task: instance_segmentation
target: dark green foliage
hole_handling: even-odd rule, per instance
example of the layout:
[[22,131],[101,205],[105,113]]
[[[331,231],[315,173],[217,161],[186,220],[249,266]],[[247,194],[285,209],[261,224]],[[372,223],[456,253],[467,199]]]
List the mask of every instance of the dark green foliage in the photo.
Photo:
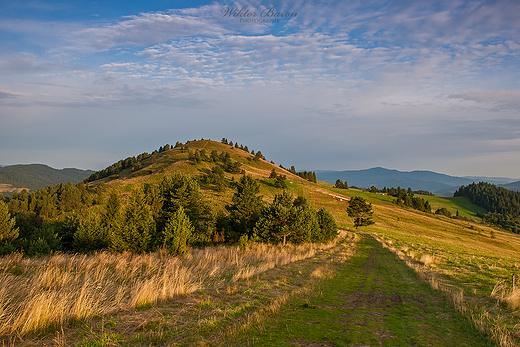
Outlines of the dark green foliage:
[[49,185],[54,185],[70,181],[74,183],[80,182],[93,173],[91,170],[82,170],[69,168],[58,170],[42,164],[32,164],[28,165],[15,165],[3,167],[0,167],[0,182],[7,184],[10,184],[15,187],[24,187],[31,190],[42,189]]
[[314,242],[327,242],[333,240],[338,234],[338,230],[337,225],[334,218],[330,212],[324,208],[321,208],[316,214],[320,230],[320,234],[317,234],[317,238]]
[[261,151],[257,151],[254,158],[255,161],[259,161],[261,159],[265,160],[265,158],[262,154]]
[[423,212],[431,213],[431,207],[429,201],[422,198],[414,196],[414,191],[413,193],[409,187],[407,192],[405,189],[400,189],[397,193],[396,198],[394,201],[397,205],[406,207],[410,207]]
[[18,237],[19,233],[19,228],[15,227],[16,221],[9,212],[8,207],[3,201],[0,201],[0,246],[13,241]]
[[341,179],[337,179],[334,187],[340,189],[348,189],[348,185],[346,180],[344,183]]
[[453,216],[452,215],[451,212],[444,207],[442,208],[440,208],[435,211],[435,214],[443,215],[449,217]]
[[483,221],[500,226],[505,229],[513,232],[518,233],[520,229],[520,192],[510,190],[485,182],[480,182],[477,184],[473,183],[467,186],[461,186],[454,194],[455,197],[462,196],[469,198],[475,205],[482,207],[488,211],[486,214],[482,215]]
[[286,180],[286,176],[284,175],[280,175],[276,177],[274,185],[278,188],[285,189],[287,188]]
[[177,172],[172,176],[165,176],[160,185],[161,192],[163,199],[163,204],[161,216],[159,219],[159,231],[164,230],[167,220],[171,218],[181,205],[194,227],[194,231],[190,240],[188,240],[190,244],[201,245],[207,244],[211,242],[211,238],[214,231],[214,224],[215,222],[211,206],[205,199],[200,191],[200,186],[198,182],[188,175]]
[[307,205],[296,206],[293,201],[293,197],[291,193],[286,190],[281,193],[276,195],[272,203],[264,208],[261,213],[259,219],[254,228],[254,234],[258,236],[263,240],[271,242],[282,242],[284,246],[288,242],[298,243],[305,242],[317,242],[321,240],[320,226],[315,212]]
[[[295,173],[299,176],[311,182],[316,183],[316,176],[315,172],[310,172],[305,171],[301,172]],[[291,170],[295,167],[294,166],[290,168],[292,169]]]
[[107,235],[110,249],[114,251],[123,251],[124,249],[121,239],[122,237],[122,230],[123,218],[120,201],[116,193],[112,191],[105,207],[105,212],[102,217],[102,225],[104,228]]
[[232,204],[225,207],[230,213],[229,217],[231,226],[231,235],[228,235],[233,239],[238,239],[242,234],[246,233],[251,234],[254,226],[258,218],[263,206],[262,197],[258,195],[260,188],[260,183],[255,179],[248,175],[243,175],[238,182],[234,184],[236,191],[232,198]]
[[354,219],[354,225],[357,230],[359,226],[367,226],[373,224],[372,218],[373,212],[371,203],[368,203],[364,198],[360,197],[354,197],[349,201],[349,205],[347,211],[348,215]]
[[184,210],[181,205],[168,221],[165,228],[163,233],[164,237],[164,244],[170,253],[171,254],[184,255],[186,252],[187,241],[190,239],[193,232],[193,228],[190,221],[188,217],[184,212]]
[[297,207],[301,207],[310,206],[309,202],[305,197],[301,196],[295,198],[293,202],[293,206]]
[[278,176],[278,174],[277,174],[275,169],[273,168],[271,172],[269,177],[270,179],[277,178]]
[[152,246],[151,242],[155,232],[155,222],[153,219],[151,210],[146,202],[146,198],[141,188],[137,187],[130,197],[129,205],[125,208],[123,222],[119,230],[111,234],[111,249],[119,252],[126,251],[139,253],[151,250]]
[[219,165],[215,165],[210,172],[200,178],[200,182],[204,184],[211,185],[213,186],[215,190],[220,191],[224,190],[225,186],[226,188],[228,184],[228,182],[225,178],[225,173],[223,168]]
[[38,256],[42,255],[49,254],[54,251],[60,251],[62,250],[59,236],[58,235],[57,225],[46,224],[41,227],[35,229],[31,236],[31,238],[26,241],[25,249],[26,255],[31,256]]
[[102,219],[97,213],[89,209],[84,215],[78,217],[78,227],[74,235],[73,248],[75,252],[91,252],[97,250],[105,249],[109,247],[107,229],[103,226]]

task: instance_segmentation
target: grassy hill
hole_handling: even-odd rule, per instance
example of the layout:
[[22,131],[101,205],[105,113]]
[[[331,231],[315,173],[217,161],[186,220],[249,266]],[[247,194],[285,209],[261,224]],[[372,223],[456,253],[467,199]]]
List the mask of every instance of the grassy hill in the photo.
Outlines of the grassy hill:
[[[273,168],[279,174],[286,175],[288,187],[298,194],[305,194],[312,184],[308,181],[263,159],[254,160],[255,156],[248,152],[232,146],[209,140],[201,140],[188,143],[182,146],[159,153],[156,157],[149,157],[141,161],[142,168],[135,170],[128,168],[108,177],[90,182],[90,186],[95,188],[102,182],[122,194],[131,192],[135,185],[142,184],[158,184],[165,175],[172,174],[177,170],[196,178],[207,175],[216,164],[207,159],[197,163],[189,159],[190,152],[201,151],[209,158],[211,152],[215,151],[220,154],[228,153],[232,161],[240,163],[244,173],[260,180],[261,184],[260,194],[264,196],[266,201],[271,201],[275,194],[282,191],[274,186],[274,179],[268,179]],[[206,197],[214,201],[216,208],[222,208],[226,204],[230,203],[234,190],[228,186],[220,190],[209,184],[201,184],[202,191]],[[226,172],[224,177],[228,180],[237,179],[243,174]]]
[[15,165],[0,167],[0,188],[7,192],[12,191],[20,191],[21,189],[32,190],[40,188],[44,188],[48,185],[55,185],[59,183],[66,183],[69,181],[75,184],[83,180],[94,172],[91,170],[83,170],[72,168],[67,168],[59,170],[42,164],[30,164],[28,165]]
[[[239,344],[257,339],[255,329],[271,329],[269,317],[290,317],[301,308],[315,310],[311,315],[329,317],[330,302],[322,300],[343,295],[343,289],[328,293],[339,272],[353,259],[368,259],[365,264],[370,264],[372,254],[367,249],[376,247],[365,234],[370,235],[417,274],[421,281],[446,298],[448,303],[471,323],[476,332],[502,346],[513,346],[520,341],[520,327],[518,323],[520,295],[515,282],[520,275],[520,236],[481,223],[476,214],[484,212],[464,197],[448,198],[424,196],[434,209],[445,207],[454,214],[459,213],[458,219],[423,212],[395,205],[391,196],[350,189],[336,189],[327,182],[312,183],[263,159],[255,160],[253,155],[243,150],[211,140],[200,140],[141,159],[138,166],[128,167],[115,174],[89,183],[90,188],[109,186],[100,196],[100,202],[106,201],[109,191],[116,190],[121,198],[127,197],[137,184],[158,184],[165,175],[180,171],[197,178],[209,174],[216,164],[208,160],[194,161],[189,158],[195,151],[204,152],[208,158],[212,152],[228,154],[232,161],[240,163],[244,173],[259,179],[264,202],[270,202],[276,193],[281,192],[268,177],[273,169],[280,174],[286,175],[288,187],[297,196],[305,196],[316,209],[325,207],[332,213],[344,236],[335,244],[313,249],[298,246],[293,248],[258,245],[243,253],[234,245],[191,249],[185,258],[169,258],[160,253],[139,256],[98,254],[89,257],[97,276],[71,274],[66,278],[101,278],[99,283],[71,284],[71,296],[92,287],[92,294],[85,300],[104,299],[91,310],[101,318],[65,328],[61,334],[47,338],[80,345],[106,345],[139,346],[175,343],[182,345],[225,345],[226,341],[240,340]],[[0,271],[13,274],[25,271],[40,273],[54,271],[58,263],[71,264],[79,261],[73,256],[69,261],[62,256],[57,260],[35,260],[28,265],[18,258],[5,258],[5,265],[0,262]],[[352,219],[346,213],[349,199],[357,196],[365,198],[372,204],[375,224],[354,231]],[[224,206],[230,203],[234,190],[230,187],[201,183],[202,193],[210,200],[215,209],[225,211]],[[393,294],[396,285],[382,278],[369,280],[387,295],[396,311],[384,311],[400,322],[400,298]],[[184,276],[184,282],[169,278],[168,265]],[[417,322],[417,331],[429,326],[431,318]],[[225,172],[226,180],[237,180],[242,174]],[[107,303],[109,293],[117,293],[118,303]],[[355,329],[372,329],[372,335],[381,337],[375,328],[360,325]],[[282,335],[288,325],[283,322],[274,334]],[[115,284],[128,282],[129,289],[117,289]],[[311,332],[321,326],[304,323]],[[442,311],[434,301],[425,305]],[[166,278],[176,290],[172,289],[162,282]],[[102,277],[118,271],[118,277]],[[428,345],[439,346],[446,344],[433,342]],[[295,344],[306,344],[295,337]],[[308,297],[316,301],[300,301]],[[23,282],[30,275],[23,273]],[[349,304],[340,303],[342,310]],[[414,312],[410,319],[417,321]],[[367,320],[361,316],[360,324]],[[78,315],[78,323],[84,316]],[[418,292],[419,301],[424,299]],[[76,269],[74,264],[66,267]],[[160,298],[158,293],[167,293]],[[294,251],[299,255],[287,254]]]

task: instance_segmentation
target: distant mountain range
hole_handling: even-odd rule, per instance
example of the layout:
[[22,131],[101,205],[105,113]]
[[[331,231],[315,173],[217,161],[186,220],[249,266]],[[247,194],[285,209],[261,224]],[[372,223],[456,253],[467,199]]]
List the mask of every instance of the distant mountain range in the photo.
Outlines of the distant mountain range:
[[482,181],[502,186],[508,189],[519,191],[520,187],[520,181],[508,178],[484,177],[460,177],[441,174],[430,171],[417,171],[405,172],[377,167],[364,170],[330,171],[319,170],[315,171],[317,179],[326,182],[334,184],[337,179],[346,180],[349,186],[356,186],[362,188],[368,188],[374,186],[380,189],[386,186],[387,188],[399,186],[406,189],[409,187],[413,190],[425,190],[433,193],[438,196],[451,196],[460,186]]
[[69,181],[75,184],[83,180],[95,172],[91,170],[84,170],[72,168],[67,168],[58,170],[42,164],[29,164],[27,165],[20,165],[0,166],[0,184],[10,186],[13,188],[24,188],[32,190],[45,187],[48,185],[53,185],[61,183],[66,183]]

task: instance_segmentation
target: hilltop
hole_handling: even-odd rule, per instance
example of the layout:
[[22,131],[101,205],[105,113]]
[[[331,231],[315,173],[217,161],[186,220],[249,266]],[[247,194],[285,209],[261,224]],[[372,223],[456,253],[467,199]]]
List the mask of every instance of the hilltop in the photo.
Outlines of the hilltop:
[[[260,180],[261,186],[261,192],[268,200],[282,189],[275,187],[275,180],[269,177],[273,170],[279,175],[285,176],[287,187],[303,194],[311,182],[286,169],[266,160],[259,150],[249,150],[246,146],[241,149],[235,145],[226,144],[211,140],[203,139],[201,140],[188,141],[184,144],[179,143],[175,146],[166,145],[151,153],[145,152],[133,157],[129,157],[93,174],[85,180],[91,188],[96,188],[101,182],[122,192],[130,192],[135,185],[142,184],[156,184],[166,175],[181,172],[195,178],[200,182],[203,193],[215,201],[217,206],[222,206],[230,201],[233,190],[229,185],[230,181],[235,180],[244,174]],[[217,179],[214,172],[216,166],[224,166],[223,180]],[[223,157],[226,163],[220,162]]]

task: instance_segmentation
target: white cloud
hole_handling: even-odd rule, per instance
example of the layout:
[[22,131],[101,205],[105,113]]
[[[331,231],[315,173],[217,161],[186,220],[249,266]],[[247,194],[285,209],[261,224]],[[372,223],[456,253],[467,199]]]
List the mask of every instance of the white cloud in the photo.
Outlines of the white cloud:
[[479,103],[491,103],[494,108],[507,109],[515,109],[520,110],[520,91],[516,90],[485,90],[469,91],[462,90],[453,93],[447,96],[447,98],[459,100],[464,101],[471,101]]

